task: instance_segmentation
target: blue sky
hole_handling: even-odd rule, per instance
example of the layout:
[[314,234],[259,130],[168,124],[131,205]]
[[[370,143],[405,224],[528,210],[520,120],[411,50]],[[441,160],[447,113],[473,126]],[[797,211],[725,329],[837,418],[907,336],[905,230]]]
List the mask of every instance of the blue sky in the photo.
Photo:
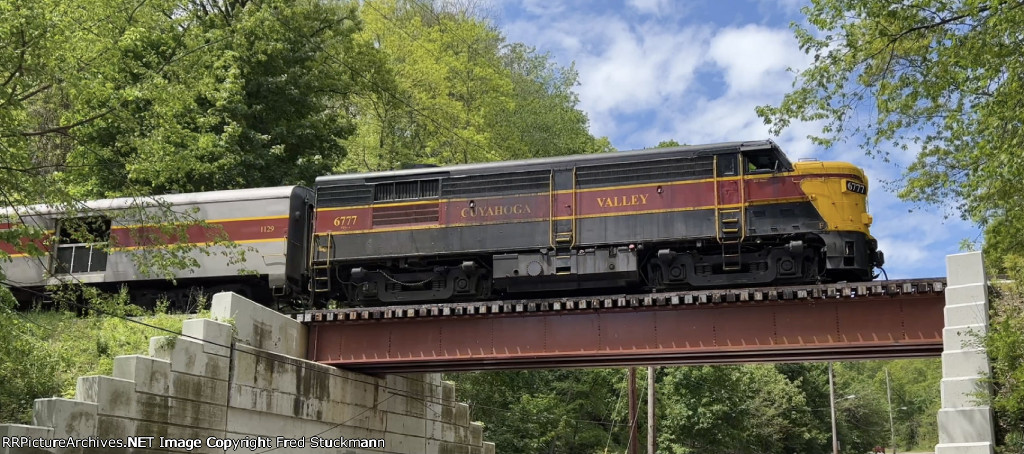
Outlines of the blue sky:
[[630,0],[608,1],[564,0],[491,0],[484,13],[500,27],[510,41],[523,42],[551,55],[564,66],[574,63],[580,75],[580,108],[589,115],[592,134],[607,137],[620,150],[650,147],[667,138],[690,144],[773,138],[793,160],[811,158],[851,162],[865,169],[870,179],[869,210],[875,220],[872,230],[886,256],[886,270],[891,279],[945,276],[945,255],[958,252],[961,239],[980,240],[978,229],[937,206],[919,207],[899,201],[885,182],[898,182],[902,169],[913,159],[913,155],[893,154],[889,163],[868,157],[854,144],[841,144],[827,150],[817,148],[806,137],[819,131],[820,123],[793,124],[779,137],[772,137],[753,109],[758,105],[777,104],[792,85],[795,70],[807,67],[812,59],[800,51],[788,24],[803,21],[801,0]]

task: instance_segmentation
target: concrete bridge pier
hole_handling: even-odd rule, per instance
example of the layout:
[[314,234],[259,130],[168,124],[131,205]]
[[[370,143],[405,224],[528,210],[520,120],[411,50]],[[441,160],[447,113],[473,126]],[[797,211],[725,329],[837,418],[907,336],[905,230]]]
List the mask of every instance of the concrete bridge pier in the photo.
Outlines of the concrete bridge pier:
[[[375,377],[345,371],[306,360],[307,328],[298,322],[230,292],[214,295],[211,310],[214,320],[194,319],[183,322],[183,335],[151,338],[148,357],[139,355],[116,357],[112,376],[79,377],[75,399],[36,399],[32,425],[0,425],[0,436],[48,440],[78,440],[93,443],[114,441],[143,443],[144,447],[102,449],[77,447],[67,448],[21,446],[0,448],[0,454],[113,452],[139,454],[177,452],[186,453],[263,452],[298,453],[494,454],[495,446],[482,440],[482,425],[470,422],[468,405],[455,402],[453,384],[442,381],[440,374],[410,374]],[[349,445],[328,449],[312,447],[314,437],[332,444],[343,438]],[[250,444],[236,450],[210,445],[244,439]],[[152,437],[148,442],[136,437]]]
[[991,371],[986,349],[979,341],[979,335],[984,335],[988,329],[988,303],[987,284],[981,252],[972,252],[947,256],[947,286],[945,292],[946,305],[944,310],[945,324],[943,336],[941,399],[942,407],[938,414],[939,443],[935,448],[935,454],[990,454],[994,452],[995,440],[993,411],[982,400],[992,392],[991,387],[982,381]]

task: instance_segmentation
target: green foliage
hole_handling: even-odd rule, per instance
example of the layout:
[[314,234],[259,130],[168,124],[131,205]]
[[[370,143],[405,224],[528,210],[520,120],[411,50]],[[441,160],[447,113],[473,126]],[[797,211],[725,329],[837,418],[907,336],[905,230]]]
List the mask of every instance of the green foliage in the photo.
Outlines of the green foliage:
[[[81,93],[81,103],[95,110],[112,110],[104,119],[83,127],[80,145],[68,159],[79,167],[68,168],[67,180],[80,194],[107,195],[144,187],[149,193],[182,192],[306,183],[329,171],[332,163],[345,155],[338,143],[352,132],[343,108],[345,94],[353,90],[352,74],[331,62],[336,59],[349,59],[359,54],[347,42],[359,26],[354,3],[302,1],[144,3],[134,10],[117,8],[103,21],[133,28],[114,50],[118,64],[105,69],[121,86]],[[90,168],[108,164],[109,171],[97,174]]]
[[680,144],[680,143],[673,139],[668,140],[662,141],[657,144],[655,148],[676,147],[684,145],[685,144]]
[[[1024,10],[1020,3],[993,0],[892,2],[880,0],[815,0],[804,10],[809,26],[793,25],[802,49],[814,56],[814,63],[797,77],[794,90],[777,106],[762,106],[757,111],[777,134],[794,120],[822,122],[823,128],[816,141],[824,146],[855,138],[870,156],[891,157],[884,151],[888,146],[900,153],[916,153],[913,163],[906,169],[899,196],[905,200],[941,205],[984,227],[987,269],[1012,275],[1019,283],[1024,276],[1024,213],[1019,182],[1024,180],[1020,106],[1024,101],[1024,45],[1019,32],[1024,22]],[[993,363],[993,380],[997,393],[992,405],[997,409],[1000,434],[1006,452],[1021,452],[1024,443],[1023,388],[1024,346],[1021,333],[1023,315],[1015,289],[993,301],[992,326],[986,341]],[[899,433],[905,444],[921,446],[934,439],[928,424],[921,424],[918,433],[909,427]],[[929,421],[937,403],[932,400],[904,403],[915,416]]]
[[660,402],[666,413],[660,429],[659,443],[667,447],[666,452],[680,453],[717,451],[732,452],[782,452],[806,445],[818,435],[813,429],[813,416],[808,410],[805,397],[797,385],[770,366],[697,366],[668,369]]
[[[34,399],[49,397],[74,397],[78,377],[89,375],[110,375],[113,371],[113,360],[116,356],[147,353],[151,337],[169,333],[120,318],[99,315],[100,312],[123,317],[145,316],[143,322],[173,332],[180,332],[184,316],[169,315],[164,313],[146,314],[141,308],[127,304],[127,294],[104,295],[85,287],[81,289],[90,305],[89,314],[83,317],[69,311],[47,311],[18,313],[13,310],[14,302],[6,288],[0,286],[0,326],[5,327],[0,332],[0,423],[31,423],[30,414]],[[58,298],[84,298],[79,294],[73,294],[66,290],[58,291]],[[79,306],[67,305],[77,310]]]
[[625,420],[626,405],[620,399],[624,399],[623,370],[570,370],[491,372],[452,374],[445,378],[455,381],[457,399],[471,405],[471,418],[485,422],[486,439],[497,444],[502,452],[517,453],[552,452],[600,452],[610,445],[620,453],[628,434],[621,425],[614,426],[613,435],[608,434],[614,420]]
[[991,380],[995,393],[991,403],[996,414],[997,436],[1001,444],[999,453],[1024,453],[1024,284],[1024,271],[1020,262],[1015,262],[1010,268],[1011,275],[1015,280],[1014,284],[994,288],[992,293],[990,329],[985,339],[985,345],[991,358],[992,370]]
[[364,2],[360,11],[366,27],[355,36],[358,46],[379,48],[379,59],[371,59],[363,89],[353,97],[350,110],[358,127],[354,135],[343,142],[349,150],[346,160],[335,168],[340,171],[369,171],[399,169],[410,164],[452,164],[607,151],[612,149],[607,139],[594,139],[587,131],[587,116],[577,109],[578,99],[572,89],[578,84],[575,70],[554,65],[550,56],[518,43],[508,43],[494,26],[467,9],[414,0],[375,0]]
[[45,340],[45,328],[35,324],[28,318],[13,311],[16,303],[7,288],[0,287],[0,335],[0,422],[12,422],[27,423],[31,421],[30,413],[35,398],[58,395],[62,385],[59,377],[62,366],[58,348]]
[[1018,32],[1024,23],[1024,12],[1019,3],[994,0],[966,1],[942,1],[930,0],[895,3],[885,0],[815,0],[804,10],[809,26],[793,24],[801,48],[815,58],[813,65],[798,75],[794,90],[777,106],[762,106],[757,110],[776,134],[795,120],[822,122],[822,132],[814,139],[825,146],[855,139],[869,155],[888,157],[887,147],[899,153],[917,153],[913,163],[906,170],[899,196],[906,200],[940,205],[986,227],[986,253],[1024,255],[1020,232],[1024,225],[1019,184],[1024,177],[1024,156],[1019,152],[1022,146],[1020,106],[1024,100],[1024,48]]
[[[656,410],[659,452],[676,453],[715,452],[750,453],[827,452],[832,449],[827,368],[825,364],[782,364],[774,365],[659,367],[656,378],[658,401]],[[529,453],[623,452],[628,442],[626,371],[622,369],[455,373],[446,378],[456,382],[456,397],[471,404],[471,418],[485,422],[485,438],[496,443],[502,452]],[[889,368],[892,384],[894,427],[900,452],[913,448],[929,449],[937,443],[935,424],[941,368],[938,360],[911,360],[905,361],[836,363],[837,427],[844,452],[867,452],[877,445],[889,445],[890,434],[884,369]],[[638,369],[640,441],[646,440],[646,368]]]

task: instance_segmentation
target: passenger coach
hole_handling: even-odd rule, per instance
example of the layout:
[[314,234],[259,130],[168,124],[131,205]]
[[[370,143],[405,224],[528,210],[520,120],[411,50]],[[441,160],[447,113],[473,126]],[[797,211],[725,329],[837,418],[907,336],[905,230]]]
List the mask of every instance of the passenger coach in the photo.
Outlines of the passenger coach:
[[[151,198],[124,198],[90,201],[70,214],[49,206],[26,207],[1,213],[6,219],[0,223],[0,230],[9,229],[14,222],[34,226],[45,232],[45,239],[34,242],[43,254],[33,256],[17,250],[11,244],[0,242],[0,247],[11,256],[3,266],[7,282],[21,302],[46,298],[47,286],[70,282],[87,283],[112,291],[127,286],[135,303],[149,307],[160,298],[179,308],[187,308],[197,292],[233,291],[266,304],[274,302],[273,295],[298,297],[297,281],[289,285],[286,279],[287,256],[302,257],[306,255],[302,238],[310,233],[305,218],[290,220],[289,211],[293,200],[300,211],[312,198],[308,188],[288,186],[281,187],[164,195]],[[168,269],[175,281],[169,281],[159,269],[152,269],[154,255],[169,251],[170,244],[195,246],[181,251],[177,258],[191,266]],[[293,229],[298,233],[293,238],[302,244],[288,243],[289,232]],[[183,224],[183,231],[170,227],[169,223]],[[303,270],[293,270],[293,276],[301,276]],[[292,266],[303,267],[301,260]]]

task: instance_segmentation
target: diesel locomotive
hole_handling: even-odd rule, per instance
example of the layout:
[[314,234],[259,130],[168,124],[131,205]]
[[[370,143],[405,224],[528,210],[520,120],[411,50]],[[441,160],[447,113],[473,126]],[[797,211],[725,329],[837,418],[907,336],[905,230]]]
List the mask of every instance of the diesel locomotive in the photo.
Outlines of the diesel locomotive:
[[[872,220],[866,209],[868,182],[862,170],[846,162],[791,162],[773,141],[753,141],[632,151],[319,177],[311,189],[300,186],[165,196],[168,204],[191,209],[228,234],[229,239],[255,249],[255,272],[239,278],[237,265],[198,255],[199,272],[182,271],[180,289],[190,286],[238,291],[262,302],[298,301],[318,308],[332,301],[344,306],[483,299],[512,295],[528,296],[563,291],[613,291],[871,280],[885,260],[869,230]],[[90,255],[102,251],[105,269],[81,268],[62,257],[59,239],[49,261],[19,269],[18,259],[4,267],[8,274],[40,285],[60,272],[77,273],[98,283],[121,285],[148,292],[168,291],[165,284],[141,278],[121,256],[131,250],[130,227],[113,225],[109,236],[118,238],[118,248],[91,247]],[[38,220],[59,232],[60,218]],[[187,241],[202,242],[204,233],[199,228]],[[99,210],[118,202],[104,201],[91,204]]]

